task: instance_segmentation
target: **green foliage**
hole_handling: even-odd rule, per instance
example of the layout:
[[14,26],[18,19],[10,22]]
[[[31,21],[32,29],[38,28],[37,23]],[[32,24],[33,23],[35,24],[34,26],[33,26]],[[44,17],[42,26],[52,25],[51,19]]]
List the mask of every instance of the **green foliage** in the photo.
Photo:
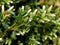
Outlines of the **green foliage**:
[[[59,16],[60,12],[59,14],[60,6],[57,6],[57,5],[52,3],[53,2],[52,0],[52,2],[47,0],[45,0],[45,3],[44,0],[39,1],[41,0],[29,0],[31,1],[23,0],[25,1],[21,0],[1,0],[0,5],[0,45],[60,45],[60,20]],[[56,3],[55,0],[54,1],[55,3]],[[23,2],[22,4],[20,3]],[[51,2],[50,4],[49,2],[50,2]]]

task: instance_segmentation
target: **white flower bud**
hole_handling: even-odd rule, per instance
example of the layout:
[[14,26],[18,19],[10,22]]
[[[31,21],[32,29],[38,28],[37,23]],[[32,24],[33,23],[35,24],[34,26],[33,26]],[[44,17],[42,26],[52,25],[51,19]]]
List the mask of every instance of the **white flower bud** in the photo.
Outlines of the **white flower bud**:
[[4,5],[2,5],[2,14],[4,11]]
[[9,11],[13,9],[14,7],[15,6],[11,6],[8,10]]
[[20,33],[16,33],[16,35],[20,35]]
[[43,10],[45,10],[45,4],[43,7]]
[[53,6],[51,5],[48,10],[50,12]]
[[24,6],[22,6],[22,10],[24,11]]
[[0,37],[0,42],[3,41],[2,37],[1,39]]
[[44,20],[49,22],[50,20],[51,19],[45,18]]
[[51,14],[52,17],[57,16],[55,14]]
[[29,9],[27,13],[26,13],[24,17],[28,15],[31,11],[31,9]]
[[37,10],[36,8],[33,13],[34,15],[37,11]]

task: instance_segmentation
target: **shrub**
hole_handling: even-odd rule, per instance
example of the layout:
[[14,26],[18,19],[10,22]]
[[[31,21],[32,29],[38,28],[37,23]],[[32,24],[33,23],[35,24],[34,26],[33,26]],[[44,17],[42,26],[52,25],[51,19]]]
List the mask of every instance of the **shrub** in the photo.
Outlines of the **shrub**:
[[59,8],[60,10],[59,6],[55,6],[54,4],[47,3],[50,1],[45,0],[45,2],[43,2],[35,0],[36,1],[32,0],[31,1],[23,0],[25,1],[20,0],[22,1],[15,0],[11,1],[13,0],[1,0],[0,5],[0,45],[60,45],[60,20],[59,16],[60,12],[59,14]]

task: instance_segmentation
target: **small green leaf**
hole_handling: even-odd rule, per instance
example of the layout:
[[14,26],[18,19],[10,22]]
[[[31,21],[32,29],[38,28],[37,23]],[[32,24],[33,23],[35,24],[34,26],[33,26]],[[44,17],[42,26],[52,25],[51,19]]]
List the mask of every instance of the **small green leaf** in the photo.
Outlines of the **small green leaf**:
[[16,32],[14,30],[11,35],[12,40],[13,39],[16,39]]

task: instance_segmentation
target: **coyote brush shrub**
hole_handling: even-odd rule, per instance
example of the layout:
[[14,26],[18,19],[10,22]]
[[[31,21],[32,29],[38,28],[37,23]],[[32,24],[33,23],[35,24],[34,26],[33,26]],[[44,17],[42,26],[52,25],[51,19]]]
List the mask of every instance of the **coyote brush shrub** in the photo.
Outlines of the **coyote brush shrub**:
[[47,5],[39,4],[40,1],[34,0],[36,1],[32,0],[34,1],[31,0],[32,2],[29,1],[29,3],[25,1],[21,1],[27,3],[23,6],[23,3],[22,6],[16,5],[21,3],[19,3],[20,1],[21,0],[17,1],[19,0],[12,0],[14,1],[10,0],[1,0],[0,5],[0,45],[60,45],[60,18],[57,17],[57,14],[59,14],[59,10],[57,9],[60,9],[58,6],[57,8],[52,5],[54,4],[50,5],[49,6],[46,2]]

